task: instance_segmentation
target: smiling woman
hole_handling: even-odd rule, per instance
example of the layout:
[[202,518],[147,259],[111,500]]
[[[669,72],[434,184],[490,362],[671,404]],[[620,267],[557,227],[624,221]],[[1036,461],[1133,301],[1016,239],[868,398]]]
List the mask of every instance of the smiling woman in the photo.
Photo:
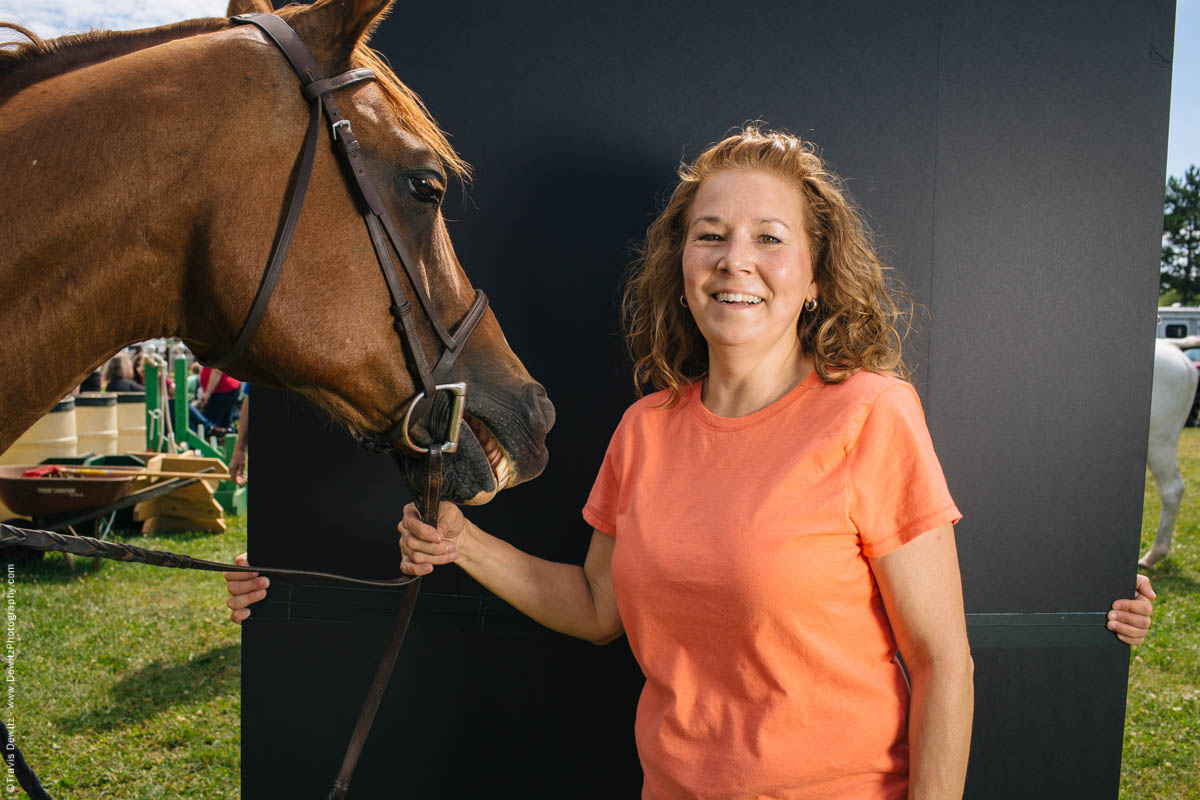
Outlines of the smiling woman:
[[[425,575],[436,565],[455,561],[494,593],[550,628],[602,644],[625,633],[646,678],[634,731],[645,776],[643,798],[903,798],[910,792],[944,799],[962,794],[971,722],[972,681],[952,524],[960,517],[941,474],[916,393],[901,377],[899,313],[860,220],[810,146],[789,135],[749,128],[715,145],[680,170],[680,183],[651,230],[625,292],[626,339],[635,363],[635,382],[660,390],[633,404],[617,427],[583,513],[594,531],[584,567],[552,563],[529,556],[490,536],[447,505],[435,531],[407,507],[401,527],[406,572]],[[911,696],[896,653],[902,652],[912,680]]]
[[[703,244],[688,237],[714,233],[697,227],[718,224],[707,210],[688,216],[701,188],[710,176],[723,171],[722,182],[734,180],[732,171],[753,171],[757,176],[743,188],[749,196],[759,189],[773,188],[775,203],[797,228],[788,230],[779,221],[749,214],[752,206],[735,206],[762,229],[754,230],[760,248],[803,249],[811,261],[815,288],[807,296],[818,305],[797,319],[799,337],[806,351],[815,355],[814,366],[823,381],[838,382],[858,368],[908,378],[900,351],[912,316],[912,303],[893,271],[883,265],[872,246],[867,228],[846,195],[841,180],[824,166],[812,145],[785,134],[748,127],[741,135],[730,137],[679,168],[680,182],[666,207],[648,230],[639,269],[626,286],[623,308],[635,382],[668,389],[674,402],[682,386],[708,370],[708,344],[696,319],[674,299],[684,293],[680,262],[685,262],[685,247],[694,251]],[[800,191],[794,198],[779,195],[781,181]],[[771,235],[787,230],[789,245]]]

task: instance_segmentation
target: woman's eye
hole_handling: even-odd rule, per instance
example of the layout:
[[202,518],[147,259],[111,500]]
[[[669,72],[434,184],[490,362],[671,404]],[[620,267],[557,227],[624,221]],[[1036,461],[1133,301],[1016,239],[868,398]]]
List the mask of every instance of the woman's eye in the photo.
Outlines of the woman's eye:
[[715,233],[702,233],[697,236],[697,241],[720,241],[721,239],[720,235]]
[[409,176],[407,180],[410,192],[414,198],[423,203],[436,204],[442,202],[443,190],[430,178],[422,176]]
[[767,244],[776,244],[781,243],[781,240],[778,238],[768,234],[764,234],[760,236],[760,242]]

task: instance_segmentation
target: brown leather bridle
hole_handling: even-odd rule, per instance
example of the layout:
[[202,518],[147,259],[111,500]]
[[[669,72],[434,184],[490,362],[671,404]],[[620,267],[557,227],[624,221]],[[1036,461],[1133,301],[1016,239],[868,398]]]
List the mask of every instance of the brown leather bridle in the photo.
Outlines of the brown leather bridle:
[[[352,192],[361,203],[361,212],[391,297],[395,331],[408,348],[421,388],[409,402],[400,422],[379,435],[359,435],[360,441],[372,448],[427,456],[438,448],[442,454],[456,452],[465,403],[466,384],[445,382],[446,377],[488,307],[487,295],[477,289],[474,301],[452,335],[443,324],[434,301],[426,289],[412,257],[369,176],[349,120],[342,116],[333,95],[336,90],[377,78],[371,69],[353,69],[326,80],[306,45],[282,18],[266,12],[232,16],[231,23],[256,25],[280,49],[300,79],[302,96],[310,104],[310,119],[302,150],[299,174],[288,202],[285,219],[252,305],[229,352],[208,364],[222,369],[240,358],[249,346],[264,315],[282,269],[311,178],[322,115],[330,125],[330,138],[345,167]],[[454,398],[445,440],[425,447],[413,441],[409,432],[414,410],[420,401],[441,391],[449,392]],[[404,291],[390,254],[389,242],[429,322],[443,346],[443,352],[432,368],[418,337],[411,304]]]
[[[299,175],[287,207],[285,223],[276,242],[252,306],[230,351],[211,365],[217,368],[232,363],[246,351],[261,321],[282,268],[312,172],[322,115],[330,125],[330,138],[349,176],[348,181],[357,199],[390,294],[394,328],[408,349],[422,389],[410,400],[400,421],[379,436],[359,436],[360,442],[378,450],[390,450],[423,456],[427,464],[427,481],[420,509],[423,521],[436,527],[442,476],[442,455],[456,452],[465,403],[466,383],[445,383],[449,371],[487,309],[487,297],[478,290],[474,301],[452,335],[443,325],[434,302],[425,287],[387,209],[369,177],[350,122],[342,116],[333,95],[335,90],[377,78],[370,69],[353,69],[326,80],[308,48],[283,19],[270,13],[251,13],[230,18],[234,24],[253,24],[278,46],[300,79],[302,97],[310,104],[310,119],[302,150]],[[419,589],[419,576],[408,582],[404,597],[329,798],[343,799],[406,634]],[[422,446],[411,440],[410,429],[412,414],[420,401],[439,392],[449,392],[453,398],[445,440]],[[411,305],[401,284],[390,255],[389,242],[444,350],[432,368],[418,337]]]

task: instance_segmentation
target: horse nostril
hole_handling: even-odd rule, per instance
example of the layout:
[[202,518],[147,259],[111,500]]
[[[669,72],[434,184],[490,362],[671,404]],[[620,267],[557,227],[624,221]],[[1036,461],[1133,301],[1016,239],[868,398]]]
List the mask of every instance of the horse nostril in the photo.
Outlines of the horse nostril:
[[527,411],[531,425],[536,429],[547,432],[553,427],[556,419],[555,409],[543,386],[537,383],[530,383],[523,392]]

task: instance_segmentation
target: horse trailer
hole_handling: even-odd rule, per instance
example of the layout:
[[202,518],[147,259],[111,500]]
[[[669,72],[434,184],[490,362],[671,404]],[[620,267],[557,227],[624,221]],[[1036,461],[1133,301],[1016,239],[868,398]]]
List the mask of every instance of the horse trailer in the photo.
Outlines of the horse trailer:
[[1158,307],[1158,318],[1156,332],[1156,338],[1162,338],[1177,339],[1200,334],[1200,307],[1192,306],[1173,305],[1169,307]]

